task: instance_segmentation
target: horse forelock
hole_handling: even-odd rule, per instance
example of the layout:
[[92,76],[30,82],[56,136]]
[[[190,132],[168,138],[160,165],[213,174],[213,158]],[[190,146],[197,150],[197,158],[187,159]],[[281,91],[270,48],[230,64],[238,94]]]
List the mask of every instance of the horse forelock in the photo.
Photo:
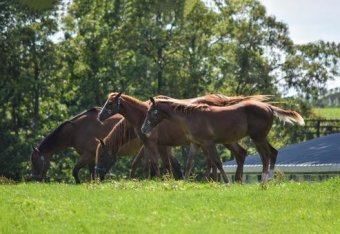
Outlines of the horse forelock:
[[113,101],[113,99],[120,93],[116,92],[111,92],[113,93],[109,93],[107,99],[107,100],[112,101]]

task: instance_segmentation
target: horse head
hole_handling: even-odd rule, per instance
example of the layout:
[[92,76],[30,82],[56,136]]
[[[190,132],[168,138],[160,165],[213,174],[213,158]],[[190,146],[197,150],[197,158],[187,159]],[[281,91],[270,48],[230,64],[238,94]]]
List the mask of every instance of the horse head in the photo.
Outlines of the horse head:
[[149,136],[153,128],[157,126],[166,116],[166,113],[159,108],[153,97],[150,97],[151,104],[149,108],[145,119],[141,128],[141,132],[146,135]]
[[115,161],[115,157],[112,156],[111,152],[107,146],[108,145],[105,145],[104,141],[100,139],[98,139],[96,140],[99,141],[98,147],[97,145],[96,157],[95,176],[98,177],[99,175],[100,180],[104,180],[104,178],[107,173],[114,164],[116,160]]
[[109,94],[108,98],[98,116],[98,120],[101,122],[102,122],[111,116],[115,115],[115,114],[119,113],[120,109],[120,101],[121,103],[120,97],[122,93],[121,92],[119,93],[113,93]]
[[37,181],[41,181],[45,180],[46,175],[49,164],[49,162],[47,159],[47,157],[44,157],[44,156],[37,147],[32,146],[31,161],[32,169],[32,173],[30,179],[33,180]]

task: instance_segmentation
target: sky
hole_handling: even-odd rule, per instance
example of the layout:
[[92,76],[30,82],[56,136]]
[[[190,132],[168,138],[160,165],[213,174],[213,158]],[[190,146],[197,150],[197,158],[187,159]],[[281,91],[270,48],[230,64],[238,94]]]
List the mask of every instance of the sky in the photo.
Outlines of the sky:
[[[340,0],[259,0],[266,7],[268,15],[274,15],[278,20],[287,24],[289,29],[291,39],[297,44],[312,42],[320,40],[329,41],[340,43]],[[334,81],[327,82],[327,87],[328,89],[336,87],[340,87],[340,77],[338,77]]]

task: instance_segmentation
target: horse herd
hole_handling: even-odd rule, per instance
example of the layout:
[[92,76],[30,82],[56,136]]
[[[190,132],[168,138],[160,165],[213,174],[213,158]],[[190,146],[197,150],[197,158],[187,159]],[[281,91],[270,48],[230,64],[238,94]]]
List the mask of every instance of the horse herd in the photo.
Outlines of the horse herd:
[[53,154],[68,147],[73,147],[81,156],[79,160],[74,167],[73,174],[76,183],[80,183],[78,173],[80,169],[88,165],[92,179],[97,176],[102,180],[119,157],[131,155],[137,155],[134,159],[131,166],[130,177],[134,177],[138,164],[144,159],[147,176],[160,176],[159,157],[168,172],[172,173],[175,179],[182,179],[183,175],[179,162],[171,153],[171,147],[178,146],[191,145],[184,172],[186,180],[191,174],[195,155],[198,149],[202,149],[206,162],[205,178],[217,180],[217,169],[226,183],[230,182],[224,171],[216,149],[216,144],[223,144],[234,155],[237,165],[235,180],[241,183],[243,171],[243,166],[247,151],[236,142],[247,136],[253,141],[263,163],[262,178],[263,183],[272,177],[278,152],[267,140],[267,136],[271,128],[275,116],[283,121],[303,125],[305,121],[296,111],[284,110],[269,103],[269,96],[265,95],[228,97],[220,94],[214,94],[188,99],[176,99],[165,96],[156,96],[147,101],[143,102],[133,97],[120,93],[110,93],[103,108],[93,108],[79,114],[73,118],[64,122],[46,137],[37,147],[33,147],[31,156],[32,172],[31,179],[40,181],[45,179]]

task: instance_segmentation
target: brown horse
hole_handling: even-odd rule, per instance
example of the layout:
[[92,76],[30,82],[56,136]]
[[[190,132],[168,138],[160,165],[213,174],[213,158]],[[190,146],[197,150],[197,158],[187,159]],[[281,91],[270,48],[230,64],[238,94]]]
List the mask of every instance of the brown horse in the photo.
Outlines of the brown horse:
[[109,133],[113,126],[119,122],[123,117],[119,115],[110,118],[103,124],[97,120],[98,113],[100,112],[100,108],[93,108],[79,114],[73,118],[61,124],[52,132],[46,137],[43,140],[38,147],[32,147],[33,149],[31,156],[32,170],[32,179],[41,181],[44,180],[52,158],[52,155],[69,147],[73,148],[80,154],[80,158],[74,167],[73,174],[76,183],[80,182],[78,175],[79,170],[88,164],[92,179],[94,175],[95,157],[97,143],[96,138],[103,138]]
[[[102,121],[112,115],[119,113],[121,114],[135,127],[136,133],[140,139],[142,139],[147,156],[148,155],[158,155],[157,149],[157,145],[177,146],[180,145],[188,145],[189,142],[185,135],[177,125],[170,122],[166,122],[158,127],[157,131],[153,131],[152,137],[149,137],[147,141],[145,137],[141,132],[140,129],[145,118],[148,106],[148,102],[142,102],[130,96],[119,93],[111,93],[108,97],[108,99],[99,115],[99,119]],[[239,102],[240,101],[254,98],[262,100],[267,98],[265,96],[249,97],[226,97],[222,95],[217,95],[215,94],[191,99],[177,100],[187,104],[188,102],[195,103],[205,103],[211,105],[220,105],[222,106]],[[237,144],[234,144],[225,146],[230,149],[235,156],[238,166],[235,177],[237,181],[241,181],[243,170],[243,165],[246,154],[246,152],[242,147]],[[186,179],[190,173],[192,167],[193,155],[196,147],[192,145],[190,152],[185,172]],[[166,96],[157,96],[157,99],[164,100],[173,99]],[[210,170],[211,164],[208,159],[207,174]],[[156,166],[158,159],[157,161],[157,156],[152,159],[152,160]],[[102,156],[97,154],[97,158],[100,163]]]
[[[95,166],[96,173],[102,181],[104,179],[105,175],[109,170],[115,163],[118,157],[139,153],[133,161],[130,174],[130,178],[135,176],[136,168],[138,163],[144,156],[144,151],[142,142],[135,133],[135,130],[126,119],[122,119],[119,123],[115,125],[108,135],[102,140],[101,139],[97,147],[96,158],[96,168]],[[162,146],[158,146],[158,151],[159,151],[165,167],[169,172],[173,174],[175,179],[180,179],[183,177],[180,169],[180,165],[176,158],[171,154],[170,147]],[[146,159],[146,173],[148,176],[153,174],[155,172],[150,172],[150,168],[154,168],[154,166],[150,161]]]
[[295,122],[300,125],[304,125],[304,120],[296,111],[284,110],[267,103],[254,100],[247,100],[230,106],[220,107],[205,105],[189,104],[178,102],[171,100],[157,100],[150,98],[152,104],[149,109],[141,130],[147,136],[151,136],[151,130],[157,126],[165,119],[175,123],[182,128],[189,140],[194,144],[201,146],[215,164],[220,171],[225,180],[226,176],[223,170],[222,164],[214,147],[215,143],[221,143],[226,144],[236,142],[246,136],[250,136],[256,147],[261,157],[263,165],[262,180],[264,183],[268,178],[268,168],[270,163],[271,175],[274,169],[277,155],[277,151],[269,143],[266,138],[272,126],[274,116],[278,117],[280,120],[291,123]]

